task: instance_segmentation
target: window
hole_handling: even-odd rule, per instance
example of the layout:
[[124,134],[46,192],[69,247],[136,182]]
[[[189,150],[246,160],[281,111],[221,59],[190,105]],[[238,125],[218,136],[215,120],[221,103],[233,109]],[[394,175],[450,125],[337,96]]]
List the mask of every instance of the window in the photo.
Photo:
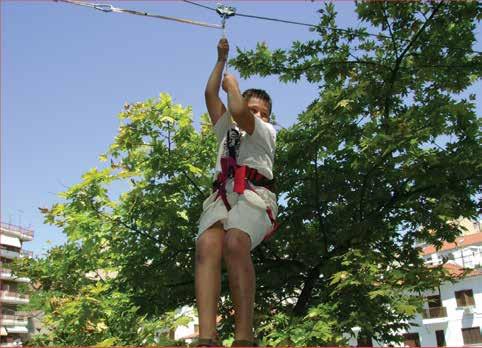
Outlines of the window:
[[425,319],[434,318],[439,318],[446,317],[447,313],[446,308],[442,305],[442,301],[440,295],[433,295],[431,296],[427,296],[426,299],[428,306],[428,308],[424,308],[423,314],[423,318]]
[[169,332],[169,339],[174,340],[175,340],[175,329],[170,329]]
[[432,296],[427,296],[427,300],[429,308],[431,308],[442,307],[442,303],[440,295],[436,295]]
[[463,290],[455,292],[455,296],[457,304],[458,307],[473,306],[475,305],[475,303],[472,289],[468,289],[470,290]]
[[404,337],[404,346],[413,347],[420,347],[420,341],[419,334],[417,333],[407,333],[403,335]]
[[444,332],[444,330],[437,330],[436,332],[435,330],[437,345],[437,347],[445,347],[446,345],[445,337]]
[[462,333],[464,344],[475,344],[482,343],[482,336],[480,331],[480,327],[475,327],[471,328],[464,328],[462,329]]

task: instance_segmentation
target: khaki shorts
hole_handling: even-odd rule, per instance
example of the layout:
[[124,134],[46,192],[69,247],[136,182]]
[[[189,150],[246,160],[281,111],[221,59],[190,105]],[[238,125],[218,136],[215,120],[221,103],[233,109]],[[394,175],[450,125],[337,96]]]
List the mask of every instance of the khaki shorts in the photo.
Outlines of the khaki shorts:
[[231,206],[231,210],[228,211],[221,197],[216,198],[217,193],[214,193],[203,202],[203,212],[200,217],[197,238],[207,229],[220,220],[225,230],[236,228],[248,234],[251,240],[251,251],[262,242],[266,234],[270,232],[273,227],[266,210],[269,206],[273,213],[273,217],[276,217],[277,211],[276,198],[275,194],[263,187],[253,186],[255,193],[251,190],[247,190],[242,194],[237,194],[232,191],[233,183],[231,179],[226,183],[227,199]]

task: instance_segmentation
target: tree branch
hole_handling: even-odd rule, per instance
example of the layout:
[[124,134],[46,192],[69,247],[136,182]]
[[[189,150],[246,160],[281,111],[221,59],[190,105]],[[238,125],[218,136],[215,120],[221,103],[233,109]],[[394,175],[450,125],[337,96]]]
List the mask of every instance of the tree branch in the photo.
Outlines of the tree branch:
[[430,124],[417,129],[413,131],[413,136],[408,137],[399,143],[394,146],[382,156],[378,158],[376,162],[367,172],[364,177],[360,192],[359,215],[359,222],[361,222],[365,219],[363,216],[363,207],[366,191],[366,187],[370,178],[377,168],[387,157],[391,155],[404,144],[410,141],[414,138],[418,136],[418,132],[422,131],[430,127]]
[[390,110],[393,88],[402,62],[405,56],[409,50],[417,40],[418,38],[425,29],[444,3],[442,0],[438,5],[432,12],[428,19],[424,23],[421,28],[417,31],[405,48],[395,61],[395,65],[392,72],[389,82],[389,87],[386,93],[384,105],[384,124],[386,125],[388,121]]
[[325,231],[323,220],[321,208],[322,203],[322,199],[320,197],[320,191],[318,173],[318,150],[315,153],[314,165],[315,171],[315,203],[316,215],[318,219],[318,231],[323,239],[324,247],[324,251],[325,255],[328,254],[328,242],[326,230]]
[[392,42],[394,54],[395,54],[396,59],[398,59],[398,48],[396,44],[394,36],[392,30],[391,26],[388,19],[388,15],[386,11],[386,3],[385,3],[381,6],[383,6],[383,18],[388,28],[390,34],[390,38]]
[[156,242],[156,243],[160,243],[161,241],[145,232],[129,225],[120,219],[121,218],[115,219],[113,218],[107,214],[100,211],[95,207],[94,202],[90,199],[89,198],[89,202],[94,212],[100,217],[104,217],[111,221],[115,223],[119,223],[130,230],[135,232],[136,233],[144,236]]
[[316,282],[320,274],[322,264],[324,260],[322,257],[322,261],[312,268],[305,279],[304,286],[302,291],[298,298],[297,302],[292,312],[296,315],[302,315],[306,312],[309,301]]

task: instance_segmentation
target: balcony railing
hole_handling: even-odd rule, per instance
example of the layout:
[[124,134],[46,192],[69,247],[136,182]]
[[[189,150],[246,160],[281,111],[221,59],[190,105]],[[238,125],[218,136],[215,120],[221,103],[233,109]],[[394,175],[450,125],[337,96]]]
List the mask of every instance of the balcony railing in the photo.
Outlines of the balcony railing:
[[21,251],[21,249],[16,247],[4,245],[2,245],[1,244],[0,249],[13,252],[18,253],[22,252]]
[[0,297],[10,297],[22,299],[29,299],[29,296],[27,295],[15,292],[6,290],[0,290]]
[[0,317],[0,321],[4,323],[4,322],[8,321],[27,322],[28,320],[28,316],[13,315],[7,314],[1,314]]
[[446,307],[433,307],[425,309],[424,310],[423,315],[423,319],[442,318],[447,317],[447,311]]
[[1,229],[12,231],[28,236],[33,238],[34,234],[33,230],[30,230],[19,226],[13,225],[8,223],[0,222],[0,225]]
[[1,247],[0,248],[0,256],[9,259],[14,259],[18,257],[20,257],[20,253],[16,251],[12,251],[5,249]]
[[28,250],[13,247],[9,246],[1,245],[0,248],[5,256],[6,257],[10,256],[17,257],[19,256],[32,258],[33,256],[33,252]]
[[21,342],[17,339],[15,340],[8,340],[5,342],[0,342],[0,347],[20,347],[22,346]]
[[6,280],[10,280],[18,282],[30,282],[30,279],[26,277],[24,277],[18,276],[12,273],[12,270],[5,268],[1,268],[1,264],[0,267],[0,279]]

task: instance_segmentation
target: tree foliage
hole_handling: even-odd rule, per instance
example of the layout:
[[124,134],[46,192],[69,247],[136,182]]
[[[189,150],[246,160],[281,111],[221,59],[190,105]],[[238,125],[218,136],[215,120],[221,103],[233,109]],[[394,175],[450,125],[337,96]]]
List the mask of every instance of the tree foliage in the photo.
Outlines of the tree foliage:
[[[337,318],[338,332],[350,332],[351,327],[358,326],[368,335],[384,341],[395,340],[394,334],[420,309],[420,299],[413,297],[443,280],[439,269],[427,270],[414,244],[421,241],[440,246],[443,241],[452,241],[460,233],[456,225],[449,222],[462,216],[476,218],[478,214],[477,191],[480,187],[480,122],[475,114],[474,95],[465,98],[462,93],[482,75],[481,54],[472,52],[475,24],[481,17],[481,7],[477,2],[391,3],[362,3],[357,4],[356,12],[361,20],[380,30],[376,36],[370,35],[365,28],[341,30],[336,27],[334,6],[328,3],[320,12],[321,22],[315,29],[321,39],[294,43],[290,51],[271,50],[265,45],[258,45],[255,50],[239,51],[233,63],[243,76],[260,75],[278,75],[281,81],[297,81],[304,78],[318,87],[321,95],[299,117],[296,124],[280,134],[276,164],[279,188],[287,203],[282,212],[283,234],[264,248],[263,255],[275,255],[283,261],[264,262],[260,253],[259,265],[274,272],[273,277],[296,302],[292,313],[305,316],[309,308],[326,303],[333,304],[330,317]],[[270,302],[279,298],[268,285],[259,296]],[[281,266],[277,269],[271,267],[271,262]]]
[[[481,55],[473,52],[475,26],[482,16],[481,6],[476,2],[424,2],[402,3],[360,2],[355,7],[360,20],[380,33],[371,36],[365,28],[337,29],[333,4],[326,4],[320,11],[320,24],[313,30],[320,38],[304,42],[294,42],[290,50],[271,50],[264,44],[238,54],[232,62],[243,77],[277,75],[282,82],[296,82],[304,78],[321,92],[290,128],[279,131],[275,167],[280,204],[281,229],[273,239],[260,245],[253,254],[257,274],[256,325],[258,335],[268,344],[331,345],[344,343],[353,326],[361,327],[363,334],[385,342],[399,339],[398,334],[421,308],[421,294],[448,279],[440,267],[427,269],[414,242],[421,241],[441,246],[444,241],[453,241],[460,231],[451,221],[461,216],[477,218],[481,167],[480,122],[475,113],[475,96],[463,94],[482,75]],[[204,114],[200,132],[193,128],[191,110],[174,104],[165,93],[159,99],[127,105],[120,115],[123,122],[111,148],[100,159],[108,165],[103,169],[93,169],[84,174],[82,181],[62,194],[64,201],[44,210],[47,221],[62,228],[68,237],[67,245],[52,249],[45,259],[31,261],[23,267],[50,297],[45,309],[52,335],[42,343],[91,345],[97,343],[134,344],[134,331],[122,336],[118,327],[142,327],[138,319],[153,320],[183,305],[194,304],[193,269],[194,239],[202,201],[210,189],[216,144]],[[223,335],[233,330],[229,298],[221,305]],[[101,270],[115,271],[115,278],[91,280],[84,275]],[[125,187],[120,197],[110,197],[109,187]],[[69,315],[87,312],[84,322],[73,322]],[[223,272],[223,296],[228,295],[227,276]]]

